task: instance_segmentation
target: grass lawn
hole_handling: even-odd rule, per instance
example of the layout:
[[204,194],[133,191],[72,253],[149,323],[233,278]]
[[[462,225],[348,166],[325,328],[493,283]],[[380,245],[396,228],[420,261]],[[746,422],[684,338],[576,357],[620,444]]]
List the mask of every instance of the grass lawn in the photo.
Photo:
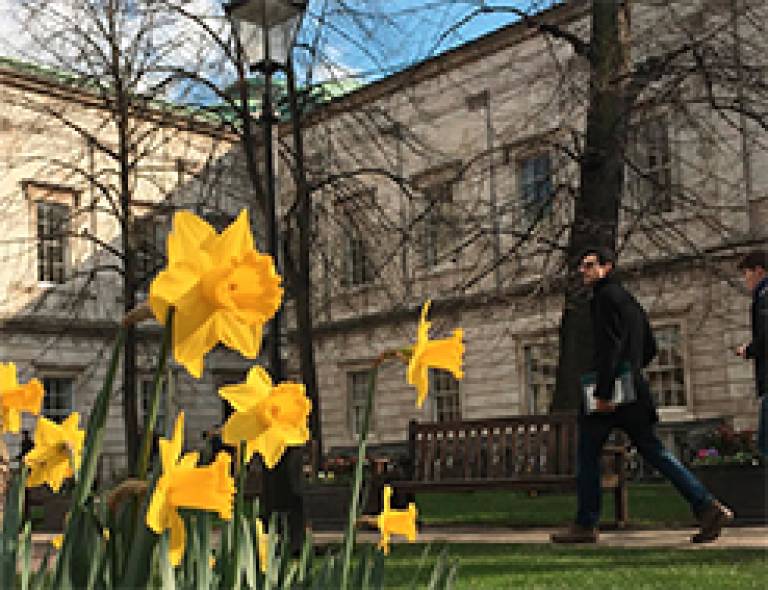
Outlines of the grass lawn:
[[[571,521],[575,514],[576,502],[575,493],[545,493],[530,498],[526,493],[498,491],[479,491],[462,493],[417,494],[416,501],[422,522],[426,525],[464,525],[479,524],[513,526],[558,526]],[[687,504],[669,483],[644,483],[629,485],[629,519],[632,526],[654,527],[659,526],[690,526],[694,521]],[[613,522],[613,495],[607,492],[603,497],[603,523]]]
[[485,590],[570,588],[594,590],[607,589],[721,590],[726,589],[765,589],[768,578],[768,552],[758,549],[628,549],[600,547],[556,547],[545,545],[472,544],[432,545],[427,559],[423,560],[424,545],[397,544],[386,559],[384,587],[388,590],[397,590],[415,587],[427,588],[430,570],[437,556],[444,546],[450,560],[459,566],[454,586],[456,590]]

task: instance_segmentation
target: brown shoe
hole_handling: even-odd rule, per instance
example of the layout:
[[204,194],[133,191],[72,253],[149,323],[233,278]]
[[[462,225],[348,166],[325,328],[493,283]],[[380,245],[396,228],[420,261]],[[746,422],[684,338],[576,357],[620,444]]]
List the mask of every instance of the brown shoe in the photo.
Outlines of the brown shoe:
[[556,533],[551,535],[551,543],[596,543],[598,540],[598,531],[596,527],[587,527],[577,524],[572,524],[569,528],[564,531]]
[[691,543],[707,543],[716,540],[720,535],[722,528],[733,520],[734,516],[732,511],[717,500],[713,500],[708,506],[704,508],[699,516],[700,524],[700,531],[691,537]]

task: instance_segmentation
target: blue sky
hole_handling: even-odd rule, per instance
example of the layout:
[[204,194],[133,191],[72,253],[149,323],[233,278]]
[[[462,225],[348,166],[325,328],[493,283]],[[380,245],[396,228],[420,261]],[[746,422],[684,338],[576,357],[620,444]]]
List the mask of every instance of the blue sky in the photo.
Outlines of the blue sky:
[[[364,81],[378,78],[429,58],[470,41],[519,19],[512,11],[504,11],[512,8],[534,13],[551,6],[556,0],[311,0],[302,32],[302,42],[317,46],[321,70],[314,75],[320,78],[337,78],[352,77]],[[484,14],[479,12],[484,7],[498,11]]]

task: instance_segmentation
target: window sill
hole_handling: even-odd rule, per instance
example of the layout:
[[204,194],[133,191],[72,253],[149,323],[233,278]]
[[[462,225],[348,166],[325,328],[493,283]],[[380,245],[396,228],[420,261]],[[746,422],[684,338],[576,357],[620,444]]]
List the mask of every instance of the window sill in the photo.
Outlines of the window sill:
[[464,272],[470,270],[470,267],[462,265],[457,262],[444,262],[431,267],[421,266],[416,268],[414,274],[414,281],[420,281],[427,280],[451,274]]
[[341,286],[339,294],[347,296],[352,296],[364,293],[372,289],[376,284],[372,281],[363,283],[351,285],[343,285]]
[[687,406],[671,406],[669,407],[658,407],[657,409],[660,423],[683,421],[693,420],[695,418]]

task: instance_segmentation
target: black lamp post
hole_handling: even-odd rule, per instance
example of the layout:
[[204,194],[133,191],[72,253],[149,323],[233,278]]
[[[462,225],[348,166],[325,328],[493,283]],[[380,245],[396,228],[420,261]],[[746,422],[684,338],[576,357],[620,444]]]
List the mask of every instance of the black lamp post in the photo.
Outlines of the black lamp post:
[[[263,92],[260,119],[264,135],[264,167],[266,206],[265,214],[267,249],[277,265],[279,252],[276,205],[274,159],[272,142],[273,126],[277,121],[273,109],[271,93],[273,73],[288,68],[290,54],[306,8],[306,0],[241,0],[227,4],[226,9],[232,20],[251,71],[260,73],[263,78]],[[282,311],[278,310],[271,324],[271,337],[269,341],[269,362],[273,380],[277,383],[283,380],[284,374],[280,352]]]
[[[306,0],[235,0],[224,7],[231,20],[250,70],[261,74],[263,78],[263,95],[261,107],[260,122],[263,128],[265,196],[266,200],[265,214],[267,249],[278,267],[279,254],[273,146],[273,127],[277,120],[274,113],[271,93],[273,73],[281,70],[286,71],[291,61],[289,57],[306,8]],[[303,544],[304,526],[303,504],[300,489],[302,453],[299,449],[289,448],[275,469],[264,473],[264,510],[267,515],[277,512],[287,513],[290,542],[294,550]],[[275,383],[281,382],[285,378],[280,350],[282,312],[280,308],[271,322],[271,333],[268,342],[268,354],[270,369]]]

